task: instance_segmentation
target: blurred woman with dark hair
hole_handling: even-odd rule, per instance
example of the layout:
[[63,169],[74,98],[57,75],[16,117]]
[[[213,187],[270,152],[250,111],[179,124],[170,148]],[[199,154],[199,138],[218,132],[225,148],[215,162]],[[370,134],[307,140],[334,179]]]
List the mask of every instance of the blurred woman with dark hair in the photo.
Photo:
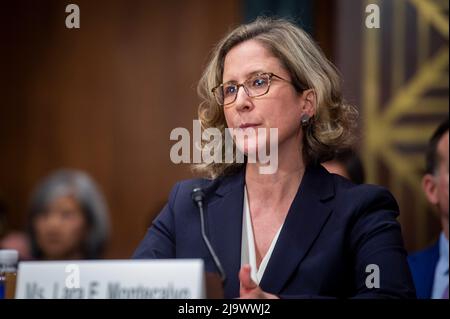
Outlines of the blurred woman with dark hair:
[[96,259],[101,256],[108,236],[109,228],[109,220],[107,207],[102,195],[93,181],[86,173],[74,170],[61,170],[52,174],[41,182],[37,187],[32,197],[29,213],[29,223],[28,227],[30,235],[32,255],[37,259],[51,260]]

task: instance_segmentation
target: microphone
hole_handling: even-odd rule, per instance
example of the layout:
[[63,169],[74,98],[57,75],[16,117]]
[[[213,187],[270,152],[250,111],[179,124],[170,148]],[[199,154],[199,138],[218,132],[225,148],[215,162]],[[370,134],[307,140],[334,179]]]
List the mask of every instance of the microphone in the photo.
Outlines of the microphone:
[[203,205],[203,201],[205,197],[203,190],[199,187],[195,187],[192,191],[191,195],[192,199],[196,204],[199,210],[200,216],[201,230],[202,238],[208,249],[210,254],[211,255],[216,266],[220,273],[222,283],[224,283],[226,279],[226,275],[224,270],[207,236],[206,236],[204,216]]

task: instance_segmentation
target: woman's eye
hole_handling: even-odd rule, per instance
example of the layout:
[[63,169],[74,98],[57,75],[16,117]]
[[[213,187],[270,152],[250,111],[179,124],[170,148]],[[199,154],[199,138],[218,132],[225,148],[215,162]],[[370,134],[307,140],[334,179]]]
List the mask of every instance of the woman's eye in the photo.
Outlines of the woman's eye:
[[68,219],[72,218],[73,214],[74,213],[70,210],[62,210],[60,213],[60,217],[64,219]]
[[234,85],[230,86],[226,86],[224,89],[224,94],[225,96],[234,94],[236,91],[236,86],[232,86]]
[[264,78],[257,78],[253,80],[252,85],[255,87],[259,87],[263,86],[267,84],[267,80]]

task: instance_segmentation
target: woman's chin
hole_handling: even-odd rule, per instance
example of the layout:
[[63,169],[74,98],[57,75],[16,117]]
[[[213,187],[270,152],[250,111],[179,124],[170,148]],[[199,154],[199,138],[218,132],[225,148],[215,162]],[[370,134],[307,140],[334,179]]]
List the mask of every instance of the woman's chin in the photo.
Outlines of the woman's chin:
[[247,146],[247,145],[239,149],[240,153],[241,152],[247,157],[248,161],[248,162],[252,163],[256,162],[256,161],[258,157],[258,146]]

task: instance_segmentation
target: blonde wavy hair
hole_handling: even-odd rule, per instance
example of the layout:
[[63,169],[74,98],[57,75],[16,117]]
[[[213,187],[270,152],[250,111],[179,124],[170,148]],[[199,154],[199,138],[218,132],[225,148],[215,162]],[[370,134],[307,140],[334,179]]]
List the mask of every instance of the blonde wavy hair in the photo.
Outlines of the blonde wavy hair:
[[[222,82],[225,57],[232,48],[243,42],[251,39],[256,40],[264,46],[279,60],[290,75],[291,81],[298,92],[302,92],[306,88],[313,89],[316,95],[316,111],[314,116],[303,129],[303,157],[306,164],[312,162],[319,163],[331,159],[338,150],[350,147],[353,143],[358,113],[356,109],[345,102],[342,95],[338,71],[306,32],[291,22],[283,19],[274,19],[262,17],[251,23],[239,26],[228,34],[217,44],[198,84],[197,91],[202,101],[199,106],[198,115],[203,129],[214,127],[220,130],[224,139],[227,126],[223,109],[216,101],[212,89]],[[245,164],[233,162],[229,163],[221,163],[197,164],[192,167],[194,171],[213,179],[224,175],[228,175],[233,173]],[[209,141],[202,141],[203,148]],[[226,153],[223,148],[222,157]]]

